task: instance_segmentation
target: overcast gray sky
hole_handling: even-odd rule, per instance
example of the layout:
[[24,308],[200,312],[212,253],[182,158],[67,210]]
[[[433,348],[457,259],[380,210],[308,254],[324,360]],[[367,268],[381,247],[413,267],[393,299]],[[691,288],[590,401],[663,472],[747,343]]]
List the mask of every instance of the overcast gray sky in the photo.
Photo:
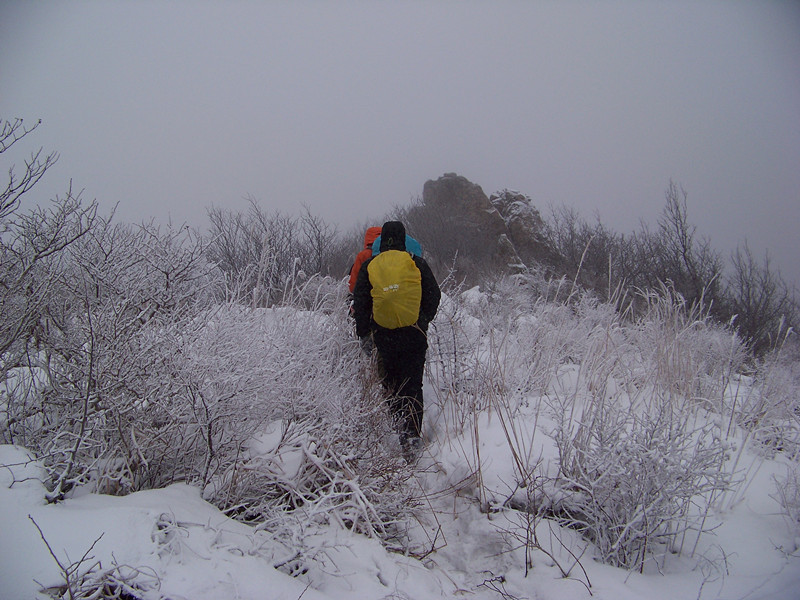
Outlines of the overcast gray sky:
[[671,178],[689,193],[689,217],[725,256],[746,238],[759,257],[767,248],[787,279],[800,282],[797,228],[800,224],[800,1],[458,2],[157,2],[28,2],[0,0],[0,117],[44,120],[33,144],[60,152],[60,161],[37,190],[38,197],[63,194],[69,181],[107,209],[119,202],[118,220],[187,222],[202,227],[210,204],[243,209],[250,194],[266,208],[298,214],[302,205],[343,228],[375,218],[421,194],[424,181],[455,171],[482,186],[487,195],[507,187],[525,193],[545,215],[549,205],[567,204],[589,219],[596,213],[615,231],[630,232],[643,220],[655,223]]

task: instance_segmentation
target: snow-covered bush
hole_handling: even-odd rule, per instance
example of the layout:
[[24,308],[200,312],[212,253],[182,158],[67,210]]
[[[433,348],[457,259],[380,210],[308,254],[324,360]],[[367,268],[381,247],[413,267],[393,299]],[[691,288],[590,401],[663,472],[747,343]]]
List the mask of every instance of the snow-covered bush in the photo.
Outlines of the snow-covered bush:
[[[298,509],[312,521],[334,522],[371,535],[390,536],[389,527],[414,501],[406,484],[407,470],[392,442],[391,427],[378,383],[374,381],[356,343],[344,309],[327,315],[322,311],[306,312],[293,307],[254,311],[235,309],[219,322],[227,331],[216,330],[210,337],[228,339],[241,355],[221,362],[219,370],[207,377],[208,382],[228,381],[232,370],[253,383],[247,389],[239,384],[225,401],[231,414],[223,419],[233,431],[223,437],[227,443],[224,455],[216,460],[213,476],[204,479],[205,495],[219,506],[248,520],[269,521]],[[196,344],[197,353],[206,354],[206,345]]]
[[25,359],[15,370],[16,380],[38,382],[24,394],[9,393],[6,403],[8,418],[4,438],[38,451],[53,476],[51,499],[61,498],[73,485],[91,482],[104,491],[123,493],[147,485],[147,477],[141,478],[143,457],[136,436],[142,413],[151,414],[161,398],[172,398],[178,391],[170,371],[172,334],[207,307],[214,274],[202,258],[202,248],[188,230],[160,230],[152,226],[113,226],[99,218],[88,232],[65,249],[53,274],[57,286],[39,313],[36,326],[27,340]]
[[[574,294],[558,303],[526,300],[517,282],[498,282],[491,294],[472,289],[452,301],[448,323],[457,323],[462,334],[458,355],[463,367],[451,369],[462,374],[461,387],[450,386],[448,396],[441,401],[442,415],[461,414],[460,426],[449,429],[449,434],[469,437],[474,450],[464,453],[473,468],[477,498],[487,511],[499,500],[497,490],[484,490],[488,474],[484,472],[479,429],[496,418],[502,426],[514,475],[514,486],[507,481],[507,505],[525,514],[512,536],[547,552],[537,541],[537,527],[547,518],[578,531],[593,543],[601,561],[642,570],[650,559],[694,548],[709,512],[735,479],[727,461],[736,447],[721,426],[732,409],[728,394],[743,364],[743,347],[735,335],[712,324],[704,313],[687,308],[682,299],[665,288],[662,295],[645,296],[645,309],[638,318],[618,310],[619,303],[602,303],[590,295]],[[708,410],[725,414],[706,421]],[[446,364],[437,375],[449,372]]]
[[797,375],[792,371],[797,368],[796,364],[786,363],[782,358],[782,350],[778,349],[760,359],[756,365],[753,377],[748,379],[749,385],[743,387],[743,391],[733,398],[740,404],[736,407],[735,413],[737,422],[762,449],[767,455],[773,455],[777,452],[784,452],[789,459],[800,460],[800,398],[797,394],[796,380]]
[[595,543],[602,561],[642,571],[649,557],[660,553],[680,552],[691,530],[690,544],[702,533],[704,518],[721,493],[729,487],[730,475],[724,467],[731,448],[720,432],[719,419],[708,424],[699,418],[700,412],[719,407],[727,378],[738,363],[731,365],[731,358],[740,356],[720,332],[669,294],[649,299],[652,308],[633,324],[612,317],[597,322],[588,336],[578,370],[552,391],[547,403],[556,426],[553,434],[559,453],[558,494],[551,509],[560,522],[578,530]]
[[672,389],[676,393],[695,402],[703,408],[729,414],[729,409],[722,405],[726,400],[725,388],[742,370],[747,359],[745,344],[733,331],[715,324],[702,305],[687,305],[686,301],[669,286],[663,286],[659,291],[642,292],[641,296],[646,305],[631,331],[633,342],[642,354],[643,364],[658,386]]
[[[183,481],[199,485],[207,499],[244,519],[262,520],[296,510],[382,538],[394,535],[391,527],[414,502],[406,484],[407,468],[395,448],[379,384],[370,378],[346,312],[346,286],[329,278],[294,276],[285,287],[284,306],[258,310],[233,303],[215,304],[222,278],[205,260],[203,243],[186,230],[160,230],[151,226],[113,226],[104,221],[71,248],[60,267],[58,300],[47,305],[25,368],[18,368],[5,383],[3,440],[24,445],[41,456],[51,478],[49,500],[60,500],[77,486],[96,492],[123,494]],[[257,451],[259,440],[276,426],[284,433],[276,445]],[[286,458],[297,458],[295,469],[287,469]]]
[[83,205],[79,198],[68,194],[67,198],[54,200],[49,207],[42,206],[26,213],[16,211],[4,212],[0,221],[0,332],[0,383],[4,388],[0,393],[0,440],[15,440],[19,443],[25,443],[25,432],[30,427],[40,427],[44,417],[30,392],[30,384],[41,380],[42,372],[37,363],[42,346],[39,342],[46,333],[47,324],[45,315],[56,311],[65,304],[60,285],[65,267],[67,251],[91,231],[96,225],[96,204]]
[[[59,254],[49,261],[40,258],[31,272],[48,292],[18,315],[9,312],[3,326],[23,328],[9,343],[4,354],[0,396],[0,442],[23,445],[35,453],[47,469],[48,500],[59,501],[77,489],[119,495],[182,481],[199,486],[207,499],[240,518],[265,522],[296,511],[387,539],[403,529],[394,525],[415,502],[407,484],[408,467],[399,456],[380,389],[362,357],[347,315],[344,282],[316,276],[307,278],[297,264],[280,289],[271,290],[283,303],[268,310],[219,301],[227,281],[217,267],[207,262],[206,242],[187,229],[117,225],[91,214],[64,212],[33,214],[19,226],[18,250],[35,249],[50,231],[62,232],[71,243],[58,245]],[[268,448],[262,442],[275,427],[283,433],[277,443]],[[60,215],[74,223],[53,220]]]
[[[780,505],[790,530],[794,531],[796,536],[800,536],[800,463],[793,461],[787,465],[786,476],[783,478],[775,480],[776,495],[774,497]],[[798,550],[796,546],[793,550]]]
[[455,436],[461,434],[472,417],[486,403],[486,396],[479,373],[484,367],[479,358],[478,351],[481,340],[488,330],[470,310],[482,304],[481,293],[477,288],[465,291],[458,288],[443,293],[437,315],[428,332],[428,342],[427,367],[432,379],[436,382],[436,398],[428,398],[429,406],[432,402],[444,420],[445,429]]
[[619,566],[642,569],[650,555],[665,552],[680,552],[687,531],[702,532],[702,521],[716,494],[727,488],[728,478],[721,467],[725,459],[725,448],[712,428],[698,426],[692,416],[691,409],[666,393],[656,390],[645,410],[618,406],[614,400],[597,397],[587,399],[571,437],[559,439],[561,472],[557,484],[562,495],[554,502],[553,514],[563,524],[581,531],[594,542],[603,561]]

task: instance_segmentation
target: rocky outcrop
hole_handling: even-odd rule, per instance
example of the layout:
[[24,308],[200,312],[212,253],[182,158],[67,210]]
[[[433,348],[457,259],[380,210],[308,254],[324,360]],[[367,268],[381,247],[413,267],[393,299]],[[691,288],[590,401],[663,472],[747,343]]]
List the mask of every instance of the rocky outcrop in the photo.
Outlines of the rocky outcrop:
[[538,262],[547,262],[552,255],[544,238],[544,222],[529,198],[519,193],[505,190],[488,198],[480,186],[457,174],[448,173],[435,180],[428,181],[424,184],[422,197],[424,209],[435,215],[445,215],[448,224],[473,242],[468,246],[481,256],[469,257],[484,262],[489,262],[491,267],[517,271]]
[[539,212],[533,205],[531,199],[521,193],[508,190],[503,191],[493,195],[488,199],[502,217],[508,230],[508,236],[523,262],[548,262],[553,256],[544,234],[545,230],[545,224]]
[[471,182],[464,177],[451,173],[447,173],[435,181],[431,180],[426,182],[423,187],[423,204],[435,211],[446,213],[455,226],[462,226],[471,232],[486,238],[495,240],[507,230],[506,226],[502,216],[492,204],[480,186]]

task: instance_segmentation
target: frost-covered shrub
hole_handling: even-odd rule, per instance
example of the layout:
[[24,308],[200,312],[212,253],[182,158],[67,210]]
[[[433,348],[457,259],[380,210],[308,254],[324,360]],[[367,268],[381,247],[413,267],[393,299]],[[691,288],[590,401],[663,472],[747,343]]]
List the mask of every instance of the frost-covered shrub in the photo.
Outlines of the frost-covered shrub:
[[301,271],[292,279],[290,284],[287,288],[283,304],[302,308],[306,310],[317,310],[329,314],[333,312],[340,312],[345,305],[347,300],[344,293],[345,289],[342,282],[327,276],[314,275],[309,278]]
[[328,314],[289,307],[251,310],[234,304],[219,307],[166,335],[170,347],[169,374],[164,383],[176,392],[166,398],[153,398],[129,426],[136,438],[139,467],[148,487],[157,487],[179,480],[200,484],[208,500],[246,520],[272,519],[275,513],[301,509],[306,517],[331,521],[374,535],[386,535],[388,524],[400,518],[412,497],[404,483],[406,468],[389,442],[390,428],[379,386],[364,383],[364,366],[344,311]]
[[242,519],[254,522],[263,522],[268,529],[280,529],[300,514],[305,526],[335,524],[369,535],[387,539],[398,534],[400,528],[394,525],[404,519],[416,501],[412,489],[406,485],[408,471],[404,461],[398,460],[398,450],[386,441],[391,438],[391,429],[381,398],[365,398],[350,403],[349,422],[337,423],[316,419],[274,421],[245,445],[243,454],[228,479],[213,483],[206,493],[222,508]]
[[[329,278],[306,278],[298,271],[283,290],[284,306],[261,310],[232,303],[215,304],[225,279],[205,258],[203,242],[187,230],[118,226],[102,221],[70,247],[57,267],[57,293],[49,297],[29,344],[25,362],[5,376],[0,397],[2,441],[25,445],[41,458],[49,474],[49,500],[58,501],[78,486],[90,491],[121,494],[182,481],[200,486],[206,498],[242,518],[263,519],[278,512],[303,510],[373,535],[389,536],[390,525],[414,502],[407,486],[407,465],[398,457],[378,383],[370,380],[346,310],[346,286]],[[279,444],[280,452],[255,453],[253,443],[275,422],[292,434]],[[281,466],[287,447],[302,458],[290,474]]]
[[[230,513],[249,520],[272,520],[275,514],[301,510],[316,521],[326,519],[369,534],[390,537],[391,524],[402,518],[415,501],[406,482],[408,469],[391,443],[391,428],[378,383],[365,381],[366,371],[345,312],[304,311],[293,307],[254,310],[234,304],[206,308],[189,319],[145,327],[125,339],[125,347],[131,350],[109,379],[121,384],[107,391],[103,404],[82,412],[80,406],[68,405],[60,420],[64,428],[52,435],[40,430],[40,449],[51,457],[48,466],[54,478],[70,470],[58,492],[76,484],[89,485],[93,490],[118,494],[184,481],[201,486],[205,497]],[[264,445],[263,436],[277,425],[283,433],[273,446]],[[84,428],[75,430],[78,420]]]
[[[229,401],[238,411],[229,418],[232,433],[225,436],[227,449],[213,476],[205,480],[205,496],[243,519],[264,521],[299,509],[310,521],[332,521],[371,535],[389,536],[389,525],[402,517],[414,500],[406,483],[407,467],[392,444],[391,427],[380,390],[361,356],[343,309],[339,313],[308,312],[288,307],[244,313],[221,321],[227,329],[237,322],[242,324],[226,335],[252,358],[250,364],[241,356],[234,361],[224,361],[223,368],[253,372],[252,395],[241,389]],[[243,418],[249,418],[253,426],[237,432]]]
[[454,434],[460,433],[475,411],[486,402],[480,388],[481,380],[479,373],[483,368],[479,355],[483,336],[488,331],[479,318],[470,312],[485,301],[478,288],[464,292],[457,289],[447,293],[443,293],[438,312],[428,331],[427,369],[436,385],[436,397],[425,399],[428,404],[434,403],[445,419],[445,427]]
[[746,347],[735,333],[714,323],[705,308],[698,305],[688,306],[685,300],[669,287],[663,286],[660,291],[643,292],[642,297],[646,304],[630,333],[632,341],[642,354],[643,373],[649,378],[654,376],[656,385],[666,388],[672,388],[677,394],[691,399],[708,410],[725,410],[719,404],[725,400],[725,388],[732,378],[742,370],[746,359]]
[[[743,372],[746,367],[745,346],[730,328],[716,325],[702,308],[689,306],[666,286],[658,293],[644,294],[639,311],[621,311],[618,299],[605,303],[592,296],[576,292],[560,303],[532,300],[518,281],[498,281],[485,291],[475,287],[442,303],[450,330],[437,320],[437,329],[449,332],[450,347],[437,340],[434,355],[442,362],[433,373],[435,381],[448,392],[437,403],[449,435],[471,439],[472,451],[461,440],[458,446],[473,473],[481,506],[489,509],[484,482],[491,474],[484,473],[480,445],[481,425],[497,418],[505,433],[515,478],[509,505],[526,513],[515,539],[535,541],[535,526],[545,517],[577,530],[592,541],[600,559],[611,564],[643,570],[650,560],[661,562],[669,552],[693,551],[705,529],[707,513],[747,481],[749,474],[739,470],[733,452],[742,452],[741,428],[747,415],[754,415],[762,445],[774,434],[782,451],[789,448],[799,412],[785,392],[790,389],[780,371],[764,371],[749,383]],[[523,417],[544,428],[554,448],[540,436],[522,434],[517,421]],[[759,388],[771,401],[759,401]]]
[[775,498],[781,506],[788,525],[796,535],[800,535],[800,466],[797,462],[793,461],[787,466],[786,476],[784,478],[775,480],[776,490]]
[[716,494],[727,488],[728,478],[721,468],[726,453],[712,427],[696,427],[689,411],[667,395],[661,395],[644,411],[628,410],[600,397],[588,399],[577,426],[569,439],[559,439],[559,461],[561,472],[557,484],[562,495],[552,510],[561,523],[578,530],[595,543],[602,561],[619,566],[643,569],[648,556],[661,552],[680,552],[685,532],[691,528],[699,533],[704,512]]
[[788,363],[782,359],[780,349],[764,356],[756,365],[753,377],[747,378],[746,383],[731,400],[737,404],[731,409],[736,421],[769,457],[781,451],[791,460],[800,459],[800,398],[797,393],[797,385],[796,364]]
[[562,523],[578,530],[595,543],[601,560],[622,567],[643,569],[648,558],[663,552],[681,552],[687,531],[695,532],[691,544],[702,531],[703,516],[730,483],[730,475],[724,468],[732,447],[724,440],[719,419],[705,420],[705,411],[721,407],[721,401],[711,402],[711,392],[721,400],[738,346],[718,330],[669,297],[651,299],[653,309],[634,323],[592,313],[582,319],[583,325],[595,324],[587,335],[579,366],[548,392],[549,413],[556,425],[552,435],[558,449],[557,497],[553,500],[553,514]]
[[493,282],[485,291],[478,287],[465,290],[457,289],[443,296],[438,315],[429,334],[429,364],[432,368],[434,379],[450,401],[445,404],[455,411],[454,420],[460,429],[475,412],[487,410],[495,393],[505,394],[508,390],[527,391],[546,387],[547,376],[542,380],[542,373],[551,373],[551,368],[564,360],[574,324],[571,308],[532,300],[526,286],[513,278],[502,278]]
[[161,230],[152,226],[111,226],[107,220],[97,220],[90,231],[67,247],[61,256],[56,275],[57,288],[38,315],[37,327],[30,332],[24,368],[30,374],[17,379],[37,382],[24,393],[20,387],[8,392],[6,403],[8,418],[4,437],[14,443],[24,444],[42,456],[52,476],[51,500],[61,498],[73,485],[91,482],[104,491],[124,493],[146,484],[136,476],[145,457],[140,451],[136,435],[143,409],[158,405],[153,400],[171,396],[177,385],[170,379],[171,335],[184,323],[189,323],[209,302],[215,274],[202,257],[202,247],[188,230]]

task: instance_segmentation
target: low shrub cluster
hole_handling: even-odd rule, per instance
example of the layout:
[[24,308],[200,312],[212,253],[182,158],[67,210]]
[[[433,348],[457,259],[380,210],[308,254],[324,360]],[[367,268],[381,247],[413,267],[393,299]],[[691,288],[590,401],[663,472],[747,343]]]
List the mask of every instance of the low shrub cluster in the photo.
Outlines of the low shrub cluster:
[[[689,304],[668,286],[639,298],[637,311],[619,311],[615,300],[604,303],[585,293],[565,295],[562,301],[544,301],[538,293],[541,284],[518,277],[499,280],[488,291],[462,290],[447,299],[444,319],[437,321],[431,373],[440,391],[437,408],[449,436],[471,439],[476,496],[484,510],[509,510],[526,514],[507,529],[514,541],[544,551],[537,528],[559,525],[580,532],[602,562],[642,571],[674,554],[694,553],[714,511],[733,505],[753,475],[739,463],[745,447],[761,449],[766,457],[780,450],[789,460],[797,460],[798,410],[791,365],[775,354],[754,363],[735,331],[719,326],[701,306]],[[501,423],[514,469],[514,486],[507,481],[490,489],[491,473],[484,471],[478,425],[495,419]],[[791,492],[783,495],[784,508],[796,505]]]

